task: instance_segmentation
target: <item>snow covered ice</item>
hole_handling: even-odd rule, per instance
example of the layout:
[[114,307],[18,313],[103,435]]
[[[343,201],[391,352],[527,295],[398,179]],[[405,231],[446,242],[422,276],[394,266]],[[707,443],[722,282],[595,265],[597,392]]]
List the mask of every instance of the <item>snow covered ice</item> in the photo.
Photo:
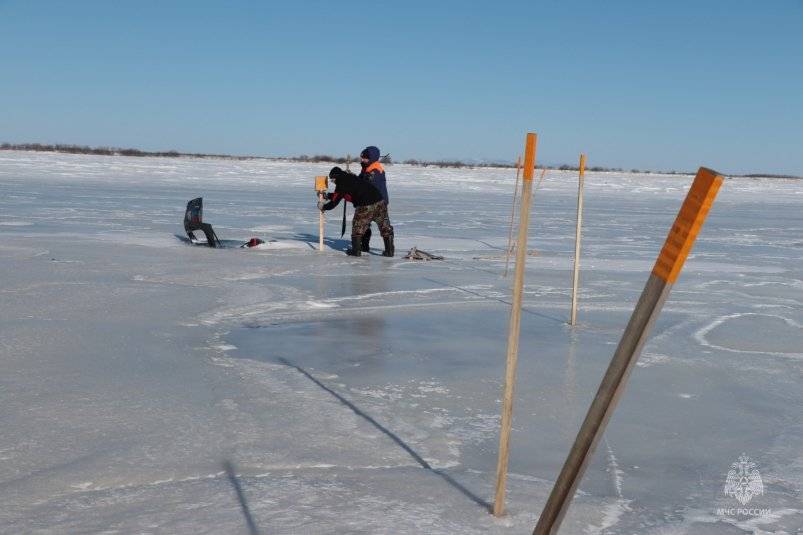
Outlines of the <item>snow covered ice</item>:
[[[338,210],[327,215],[326,251],[319,253],[313,179],[329,166],[252,160],[130,158],[1,152],[0,162],[0,399],[4,432],[0,437],[0,533],[247,533],[249,519],[262,533],[530,533],[693,177],[607,173],[587,174],[578,327],[568,327],[577,174],[550,170],[534,196],[528,256],[506,517],[496,520],[486,509],[493,496],[511,278],[502,279],[514,175],[512,169],[446,170],[398,165],[387,168],[398,257],[345,257]],[[803,183],[793,180],[728,178],[649,340],[564,522],[562,533],[795,533],[803,527],[803,266]],[[254,250],[190,247],[178,240],[187,199],[204,196],[204,216],[222,240],[266,239]],[[748,504],[762,515],[726,514],[719,510],[741,506],[723,491],[728,470],[743,452],[758,464],[765,490]],[[447,257],[445,261],[415,262],[399,258],[413,246]]]

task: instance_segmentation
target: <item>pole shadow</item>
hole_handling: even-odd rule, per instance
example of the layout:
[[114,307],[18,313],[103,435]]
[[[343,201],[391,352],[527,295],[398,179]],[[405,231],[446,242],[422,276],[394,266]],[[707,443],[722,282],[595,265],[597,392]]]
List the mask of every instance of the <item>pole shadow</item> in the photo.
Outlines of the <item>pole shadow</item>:
[[236,474],[235,468],[232,462],[228,460],[224,460],[223,467],[226,473],[227,477],[235,491],[249,531],[249,535],[260,535],[260,531],[258,529],[251,513],[244,493]]
[[398,436],[378,422],[372,417],[359,408],[355,404],[321,382],[304,369],[280,356],[279,362],[296,370],[347,407],[358,416],[364,419],[394,442],[416,461],[421,467],[438,476],[473,502],[489,511],[493,510],[492,505],[475,494],[444,471],[433,467],[414,450]]

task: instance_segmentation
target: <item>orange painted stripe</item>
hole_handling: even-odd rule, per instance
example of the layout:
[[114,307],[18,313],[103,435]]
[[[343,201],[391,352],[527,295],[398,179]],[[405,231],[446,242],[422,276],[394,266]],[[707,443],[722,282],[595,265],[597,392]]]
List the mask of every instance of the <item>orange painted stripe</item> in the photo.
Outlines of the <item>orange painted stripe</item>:
[[315,191],[324,191],[328,190],[328,176],[315,176]]
[[585,168],[586,164],[586,155],[581,153],[580,155],[579,172],[580,177],[583,177],[584,175]]
[[534,172],[537,136],[535,133],[528,133],[526,137],[524,167],[524,180],[532,181]]
[[384,169],[382,165],[378,162],[374,162],[365,169],[365,173],[369,173],[375,170],[379,170],[380,172],[384,172]]
[[701,167],[696,176],[674,223],[653,269],[652,274],[671,284],[676,281],[680,272],[718,192],[724,178],[714,171]]

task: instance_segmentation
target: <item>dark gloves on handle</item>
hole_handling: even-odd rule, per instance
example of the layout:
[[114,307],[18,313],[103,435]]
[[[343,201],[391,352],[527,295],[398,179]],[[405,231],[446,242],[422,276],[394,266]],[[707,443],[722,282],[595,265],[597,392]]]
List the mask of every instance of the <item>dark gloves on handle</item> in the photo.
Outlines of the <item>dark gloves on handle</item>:
[[353,176],[351,177],[357,176],[350,172],[342,170],[340,167],[333,167],[330,171],[329,178],[336,182],[338,178],[345,176]]

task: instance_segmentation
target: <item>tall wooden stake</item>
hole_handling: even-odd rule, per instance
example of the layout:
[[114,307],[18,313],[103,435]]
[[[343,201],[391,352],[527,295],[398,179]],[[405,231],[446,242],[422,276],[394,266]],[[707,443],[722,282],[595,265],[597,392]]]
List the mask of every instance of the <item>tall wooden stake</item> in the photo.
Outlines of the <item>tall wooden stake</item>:
[[586,161],[586,154],[580,154],[579,173],[578,199],[577,210],[576,237],[573,275],[570,325],[574,326],[576,324],[577,302],[577,296],[579,280],[579,271],[581,238],[582,217],[583,203],[584,172]]
[[[323,243],[324,235],[324,215],[322,210],[319,215],[319,251],[323,251],[324,247],[324,241]],[[319,193],[319,200],[323,200],[323,195]]]
[[700,168],[666,240],[599,388],[534,530],[534,535],[556,534],[590,459],[625,388],[627,381],[650,331],[681,270],[723,181],[722,177],[712,170]]
[[527,237],[535,160],[537,135],[529,132],[526,137],[525,154],[523,169],[523,187],[520,211],[520,223],[517,244],[512,306],[509,329],[504,392],[500,434],[499,454],[497,467],[496,490],[493,510],[493,514],[498,517],[504,513],[504,504],[509,454],[509,443],[512,424],[512,409],[519,340],[522,298],[527,247]]
[[519,184],[521,165],[521,157],[519,156],[516,161],[516,177],[514,191],[514,195],[511,209],[511,213],[509,229],[509,235],[506,252],[506,260],[503,278],[507,277],[510,257],[512,250],[512,243],[513,227],[515,215],[515,208]]
[[[318,200],[320,201],[324,199],[324,195],[328,190],[328,176],[315,176],[315,189],[318,195]],[[324,215],[322,210],[319,215],[319,251],[323,251],[324,247]]]

